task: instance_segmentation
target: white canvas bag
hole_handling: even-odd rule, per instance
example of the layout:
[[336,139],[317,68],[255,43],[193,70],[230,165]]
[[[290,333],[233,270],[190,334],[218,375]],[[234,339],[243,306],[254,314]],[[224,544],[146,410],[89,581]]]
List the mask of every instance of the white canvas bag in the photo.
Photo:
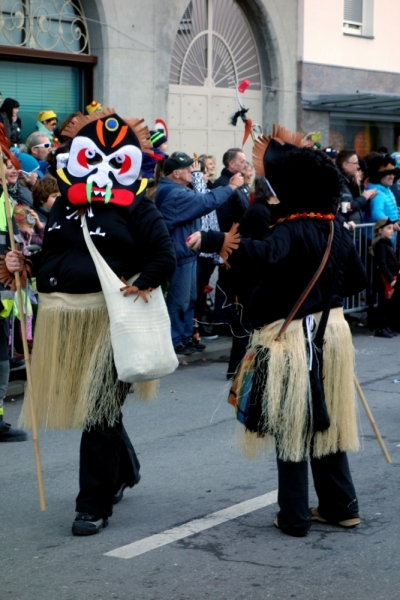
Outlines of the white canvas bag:
[[[119,381],[130,383],[155,380],[174,372],[179,363],[172,344],[170,321],[161,286],[152,291],[147,304],[139,297],[135,303],[136,295],[124,296],[120,289],[124,284],[111,269],[94,245],[87,227],[86,220],[83,215],[82,224],[85,240],[95,265],[104,295],[109,316],[112,346],[114,354],[114,359]],[[133,280],[140,276],[136,275]]]

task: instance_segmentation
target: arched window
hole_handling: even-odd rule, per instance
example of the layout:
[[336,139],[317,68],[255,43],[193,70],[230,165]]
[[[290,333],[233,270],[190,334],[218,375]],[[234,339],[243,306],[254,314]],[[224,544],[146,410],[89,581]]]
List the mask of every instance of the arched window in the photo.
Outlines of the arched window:
[[[176,35],[171,61],[169,80],[168,122],[169,128],[169,147],[187,152],[200,154],[204,152],[215,155],[219,160],[227,148],[241,146],[243,137],[243,124],[241,120],[235,128],[230,123],[231,116],[239,109],[235,89],[238,82],[247,78],[251,83],[244,96],[244,102],[254,123],[262,123],[262,105],[261,76],[258,56],[253,34],[244,13],[234,0],[190,0],[182,17]],[[251,138],[249,138],[245,149],[249,158],[251,151]]]
[[248,78],[251,82],[251,89],[260,90],[261,81],[259,63],[255,45],[251,31],[242,11],[233,0],[192,0],[188,5],[179,25],[175,41],[171,63],[169,83],[173,84],[195,86],[205,86],[220,88],[234,88],[239,80]]
[[76,54],[90,54],[89,39],[83,11],[79,0],[0,0],[0,45],[43,50]]

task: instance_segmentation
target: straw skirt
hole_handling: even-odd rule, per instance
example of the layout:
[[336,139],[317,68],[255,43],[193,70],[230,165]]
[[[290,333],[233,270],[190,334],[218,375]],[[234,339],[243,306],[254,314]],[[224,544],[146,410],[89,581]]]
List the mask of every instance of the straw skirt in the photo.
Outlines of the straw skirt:
[[[308,458],[312,454],[316,458],[340,451],[358,450],[359,446],[354,378],[354,354],[351,333],[341,308],[331,310],[324,337],[323,358],[323,384],[325,395],[325,401],[330,419],[330,427],[324,432],[314,432],[312,418],[312,401],[309,374],[309,358],[302,319],[294,320],[280,340],[275,340],[284,321],[279,320],[253,332],[248,349],[254,351],[254,355],[262,346],[269,351],[264,353],[266,363],[257,366],[267,374],[259,391],[263,428],[261,435],[247,430],[241,423],[237,423],[236,438],[237,444],[244,455],[251,459],[276,442],[278,456],[283,460],[298,462]],[[240,391],[242,374],[239,372],[236,389]],[[321,313],[313,315],[317,327],[321,317]]]

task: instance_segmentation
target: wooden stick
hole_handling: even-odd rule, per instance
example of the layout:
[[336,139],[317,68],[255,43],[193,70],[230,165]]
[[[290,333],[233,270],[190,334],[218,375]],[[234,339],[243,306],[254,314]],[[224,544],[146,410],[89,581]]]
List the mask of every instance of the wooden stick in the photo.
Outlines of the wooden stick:
[[354,376],[354,380],[356,389],[359,397],[364,408],[371,425],[382,451],[385,458],[388,463],[392,462],[391,458],[386,448],[385,444],[379,431],[373,416],[369,407],[366,400],[356,376]]
[[[35,457],[40,509],[43,511],[46,510],[40,454],[38,431],[33,399],[33,388],[30,364],[30,358],[27,340],[26,327],[20,277],[18,270],[15,274],[15,279],[20,318],[23,347],[30,401],[30,408]],[[0,162],[1,178],[4,196],[10,244],[12,250],[16,250],[10,204],[5,175],[5,166],[1,150],[0,151]]]

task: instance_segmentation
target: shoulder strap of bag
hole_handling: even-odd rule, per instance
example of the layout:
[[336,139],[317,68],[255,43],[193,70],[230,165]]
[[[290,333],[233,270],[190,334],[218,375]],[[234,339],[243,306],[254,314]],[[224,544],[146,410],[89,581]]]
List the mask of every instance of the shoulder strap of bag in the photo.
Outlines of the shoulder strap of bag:
[[322,348],[323,341],[326,328],[333,300],[334,292],[339,270],[339,268],[341,261],[343,246],[341,242],[342,234],[342,229],[341,226],[338,230],[339,234],[339,251],[336,265],[332,279],[332,283],[330,291],[329,299],[323,311],[317,331],[314,340],[315,345]]
[[319,278],[328,260],[331,250],[334,232],[334,224],[332,220],[330,223],[330,231],[326,250],[323,257],[322,261],[313,277],[299,298],[283,324],[275,340],[278,341],[285,332],[301,307],[306,299]]

